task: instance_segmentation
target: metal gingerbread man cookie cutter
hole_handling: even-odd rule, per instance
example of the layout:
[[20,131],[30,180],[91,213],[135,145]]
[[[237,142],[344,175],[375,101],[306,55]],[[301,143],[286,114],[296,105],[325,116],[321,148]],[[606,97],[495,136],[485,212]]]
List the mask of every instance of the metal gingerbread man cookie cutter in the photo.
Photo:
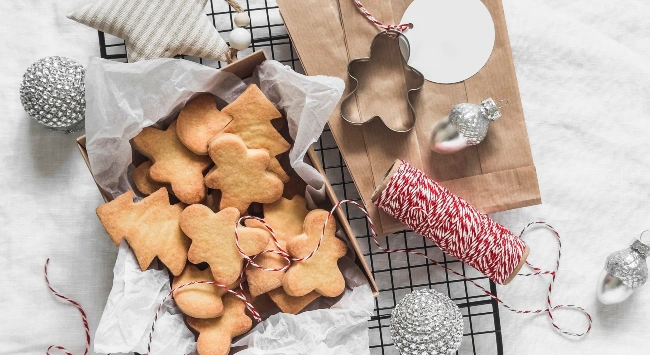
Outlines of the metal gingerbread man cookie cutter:
[[[403,33],[392,30],[381,32],[375,36],[372,43],[369,57],[354,59],[348,65],[348,75],[351,80],[352,89],[341,104],[341,117],[350,124],[361,125],[378,118],[391,130],[395,132],[408,132],[414,128],[416,120],[416,113],[411,97],[424,86],[424,76],[416,69],[408,65],[408,60],[410,56],[410,45]],[[362,117],[361,111],[372,112],[379,106],[393,111],[387,115],[383,113],[373,113],[370,118]],[[387,105],[385,101],[378,105],[376,101],[395,100],[395,95],[405,95],[401,105]],[[358,110],[358,120],[352,119],[354,109]],[[359,97],[363,93],[372,95],[371,99]],[[396,84],[400,86],[399,94],[392,90]],[[391,84],[393,88],[385,89]]]

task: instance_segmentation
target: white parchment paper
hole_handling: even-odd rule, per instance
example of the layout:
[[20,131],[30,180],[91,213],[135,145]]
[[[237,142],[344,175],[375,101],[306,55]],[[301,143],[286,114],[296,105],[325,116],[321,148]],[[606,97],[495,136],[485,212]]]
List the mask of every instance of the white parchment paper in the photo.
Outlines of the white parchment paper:
[[[163,300],[171,291],[168,273],[165,268],[159,268],[156,260],[144,273],[140,268],[136,258],[126,241],[122,241],[120,245],[118,255],[114,269],[113,286],[96,332],[94,340],[94,351],[98,353],[129,353],[134,352],[147,353],[148,337],[156,310]],[[151,347],[155,354],[167,354],[171,355],[188,354],[194,351],[196,347],[194,336],[185,325],[182,314],[173,302],[166,302],[165,306],[161,312],[157,321]]]

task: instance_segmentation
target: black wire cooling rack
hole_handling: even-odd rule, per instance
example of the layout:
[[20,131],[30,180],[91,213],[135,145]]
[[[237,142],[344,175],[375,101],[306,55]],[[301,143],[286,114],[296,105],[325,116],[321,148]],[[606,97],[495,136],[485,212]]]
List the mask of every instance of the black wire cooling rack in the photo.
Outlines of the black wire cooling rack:
[[[374,355],[398,354],[397,349],[393,346],[389,329],[390,313],[400,299],[413,290],[423,288],[432,288],[449,296],[459,306],[464,317],[465,327],[464,339],[457,354],[492,355],[503,355],[503,349],[498,304],[472,285],[441,268],[418,256],[400,253],[388,254],[380,251],[374,246],[369,228],[362,213],[355,208],[343,207],[361,246],[365,259],[371,267],[380,292],[375,301],[375,313],[370,320],[370,352]],[[241,57],[258,50],[264,50],[269,57],[290,66],[299,72],[303,70],[283,23],[275,0],[246,0],[246,10],[251,19],[252,46],[241,53]],[[449,258],[427,239],[410,231],[401,231],[379,241],[388,248],[406,248],[422,252],[452,269],[461,273],[496,294],[496,285],[475,270],[454,259]],[[357,201],[361,200],[347,168],[330,131],[326,129],[321,138],[314,146],[329,179],[338,196]],[[233,17],[235,12],[223,0],[210,0],[206,12],[217,29],[227,38],[227,34],[234,28]],[[123,40],[99,32],[100,51],[102,58],[125,61],[127,57]],[[220,68],[227,63],[182,56],[183,58],[214,67]]]

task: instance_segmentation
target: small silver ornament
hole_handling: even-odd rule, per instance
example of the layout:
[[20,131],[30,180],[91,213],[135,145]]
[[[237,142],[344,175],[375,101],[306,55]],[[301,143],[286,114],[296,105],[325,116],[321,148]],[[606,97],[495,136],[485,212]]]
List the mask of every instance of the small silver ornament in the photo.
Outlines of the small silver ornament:
[[85,114],[85,70],[82,65],[68,58],[54,56],[40,59],[29,67],[23,76],[23,80],[20,89],[20,96],[23,107],[28,114],[37,121],[47,127],[58,130],[73,131],[82,127]]
[[400,301],[392,312],[390,327],[392,339],[395,346],[399,351],[401,355],[445,355],[455,352],[460,346],[462,340],[464,324],[462,315],[457,305],[446,296],[434,290],[428,289],[421,289],[408,294]]
[[453,107],[449,115],[435,126],[432,133],[430,143],[430,148],[435,152],[446,154],[457,152],[467,147],[481,143],[487,134],[489,123],[498,119],[502,116],[500,108],[492,98],[488,98],[479,105],[468,103],[462,103]]
[[640,238],[635,240],[630,247],[613,253],[607,257],[605,268],[601,273],[598,281],[597,296],[600,302],[607,305],[612,304],[619,303],[629,298],[635,289],[643,285],[648,280],[648,268],[646,259],[650,253],[650,245],[644,244]]

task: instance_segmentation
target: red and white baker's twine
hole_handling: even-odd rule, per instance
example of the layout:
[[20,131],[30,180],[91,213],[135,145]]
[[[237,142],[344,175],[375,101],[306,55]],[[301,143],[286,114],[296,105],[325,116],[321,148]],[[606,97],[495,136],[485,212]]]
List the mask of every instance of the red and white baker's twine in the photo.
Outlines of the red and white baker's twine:
[[[88,353],[90,345],[90,331],[88,323],[86,314],[81,305],[77,302],[67,297],[60,294],[53,289],[49,281],[48,274],[48,267],[50,258],[49,257],[46,261],[44,268],[45,280],[47,285],[49,289],[53,294],[59,298],[64,300],[75,306],[81,314],[86,336],[86,345],[84,355]],[[63,351],[66,355],[73,355],[65,347],[52,345],[47,348],[46,354],[49,355],[50,354],[50,350],[55,349]]]
[[360,0],[354,0],[356,6],[365,17],[371,22],[384,31],[392,31],[390,30],[401,32],[406,32],[408,29],[413,28],[413,24],[407,23],[396,25],[385,25],[374,17],[363,5]]
[[[518,310],[506,304],[502,300],[474,281],[419,252],[408,250],[389,250],[379,246],[373,224],[369,221],[375,243],[380,249],[388,253],[397,252],[416,254],[424,257],[434,264],[439,266],[473,284],[510,311],[517,313],[547,313],[554,328],[563,334],[574,336],[583,336],[591,330],[592,318],[586,310],[576,305],[551,305],[551,295],[561,256],[561,243],[559,233],[549,225],[543,222],[532,222],[523,229],[518,237],[514,237],[509,231],[472,207],[465,201],[427,177],[423,172],[404,161],[380,195],[376,202],[377,206],[398,219],[420,234],[435,242],[440,249],[477,269],[497,283],[503,283],[520,262],[525,246],[521,238],[526,230],[533,225],[542,225],[552,230],[558,241],[558,254],[555,270],[544,271],[525,261],[534,273],[518,275],[527,276],[547,274],[551,275],[546,302],[548,308],[533,310]],[[587,329],[581,333],[566,331],[555,323],[552,312],[561,308],[574,309],[584,314],[588,322]]]

